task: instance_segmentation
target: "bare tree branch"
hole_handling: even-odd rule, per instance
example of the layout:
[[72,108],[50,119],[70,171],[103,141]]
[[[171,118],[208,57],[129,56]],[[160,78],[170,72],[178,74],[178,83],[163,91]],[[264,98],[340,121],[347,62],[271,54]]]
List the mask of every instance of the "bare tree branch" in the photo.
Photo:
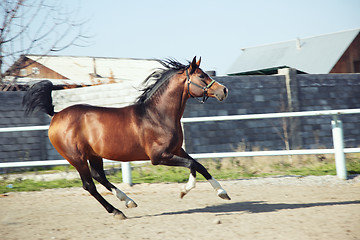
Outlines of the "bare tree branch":
[[22,55],[27,55],[34,54],[42,56],[63,50],[71,46],[87,46],[91,38],[84,29],[88,20],[78,19],[80,8],[71,9],[65,8],[62,1],[26,0],[1,0],[0,5],[0,85],[2,84],[5,74],[15,76],[22,66],[16,62]]

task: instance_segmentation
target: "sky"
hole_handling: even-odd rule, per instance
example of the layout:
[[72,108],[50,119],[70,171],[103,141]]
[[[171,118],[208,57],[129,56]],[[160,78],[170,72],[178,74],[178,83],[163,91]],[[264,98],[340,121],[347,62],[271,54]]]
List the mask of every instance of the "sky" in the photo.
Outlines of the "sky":
[[[79,19],[88,19],[86,23],[86,30],[92,37],[86,47],[71,47],[55,54],[63,55],[107,57],[158,59],[174,58],[185,64],[195,56],[202,57],[201,68],[205,70],[216,70],[218,75],[225,75],[232,64],[241,53],[242,48],[273,43],[360,28],[360,0],[219,0],[185,0],[181,1],[159,0],[139,0],[135,1],[123,0],[78,0],[80,5],[78,14]],[[62,3],[71,8],[75,1],[67,0]]]

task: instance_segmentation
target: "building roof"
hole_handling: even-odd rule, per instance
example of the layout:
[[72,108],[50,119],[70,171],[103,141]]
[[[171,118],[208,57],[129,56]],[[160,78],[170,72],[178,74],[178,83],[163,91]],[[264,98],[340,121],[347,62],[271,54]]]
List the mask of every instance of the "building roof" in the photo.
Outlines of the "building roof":
[[[68,56],[50,56],[26,55],[25,57],[37,62],[52,70],[69,79],[65,81],[69,83],[83,84],[87,85],[94,77],[98,79],[113,78],[117,82],[121,82],[128,81],[133,82],[135,86],[145,80],[147,76],[148,76],[157,69],[163,67],[159,61],[154,59],[143,59],[121,58],[90,57]],[[96,77],[94,74],[96,69]]]
[[254,74],[257,72],[265,72],[280,68],[287,67],[295,68],[301,72],[313,74],[324,74],[329,73],[334,66],[355,38],[359,34],[360,29],[356,29],[354,30],[346,31],[300,39],[300,38],[289,41],[260,46],[245,48],[243,49],[241,54],[228,71],[228,75]]

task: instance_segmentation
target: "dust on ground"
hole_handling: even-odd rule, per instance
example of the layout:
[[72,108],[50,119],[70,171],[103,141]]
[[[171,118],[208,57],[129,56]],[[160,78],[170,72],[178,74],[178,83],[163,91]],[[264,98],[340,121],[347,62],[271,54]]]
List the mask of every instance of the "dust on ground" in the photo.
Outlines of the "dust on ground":
[[346,181],[331,176],[313,177],[278,177],[220,181],[233,200],[226,201],[219,198],[208,182],[198,182],[196,188],[180,200],[180,188],[184,185],[173,183],[149,184],[137,184],[132,187],[122,184],[116,185],[140,205],[133,209],[126,209],[124,204],[100,185],[97,185],[98,191],[111,203],[124,212],[128,220],[119,220],[108,214],[96,200],[81,188],[55,189],[33,192],[10,193],[0,196],[0,239],[137,239],[278,239],[345,239],[360,239],[360,175]]

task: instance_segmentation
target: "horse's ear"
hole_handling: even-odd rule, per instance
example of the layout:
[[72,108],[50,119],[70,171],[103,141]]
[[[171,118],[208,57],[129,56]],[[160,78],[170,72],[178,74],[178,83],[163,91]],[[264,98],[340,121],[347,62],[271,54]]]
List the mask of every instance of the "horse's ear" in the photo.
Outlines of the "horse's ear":
[[201,61],[201,57],[200,57],[196,64],[198,68],[200,65]]
[[[195,56],[192,61],[189,68],[190,72],[190,74],[193,74],[198,67],[199,66],[196,61],[196,56]],[[200,58],[199,61],[201,60]]]

